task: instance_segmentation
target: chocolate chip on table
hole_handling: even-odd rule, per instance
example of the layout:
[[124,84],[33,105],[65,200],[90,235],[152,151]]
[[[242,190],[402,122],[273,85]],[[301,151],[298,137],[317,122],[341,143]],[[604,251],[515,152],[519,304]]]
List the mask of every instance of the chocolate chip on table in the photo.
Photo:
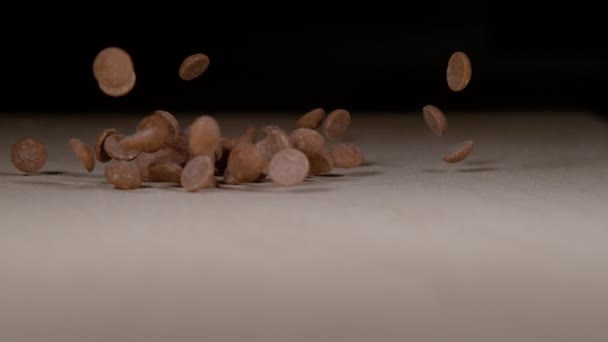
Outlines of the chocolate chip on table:
[[[168,143],[170,131],[170,123],[162,116],[153,114],[144,118],[138,125],[135,133],[125,137],[120,142],[123,147],[127,150],[136,150],[144,152],[153,152],[158,150]],[[173,134],[176,135],[175,131]]]
[[154,161],[148,165],[148,174],[151,181],[156,182],[167,182],[181,184],[181,177],[183,170],[182,166],[176,163],[168,161]]
[[269,178],[274,182],[280,185],[287,186],[293,186],[303,182],[309,173],[310,165],[308,158],[303,152],[294,148],[288,148],[280,151],[274,155],[269,165]]
[[460,162],[466,159],[471,153],[473,149],[473,142],[469,140],[462,143],[455,147],[443,157],[443,161],[450,163],[455,163]]
[[224,183],[233,185],[258,181],[263,178],[265,166],[267,162],[266,158],[252,141],[256,131],[254,127],[248,127],[243,135],[237,141],[235,145],[229,154],[223,180]]
[[181,175],[180,182],[183,188],[190,192],[195,192],[203,189],[216,187],[217,183],[215,179],[214,155],[199,155],[190,160],[183,169]]
[[118,160],[111,160],[106,166],[104,170],[104,175],[107,181],[117,189],[126,190],[131,190],[139,188],[142,182],[139,171],[134,161]]
[[336,109],[329,113],[323,122],[322,127],[323,134],[330,140],[338,140],[343,138],[351,123],[351,118],[350,114],[347,110],[343,109]]
[[325,146],[325,140],[322,135],[318,132],[312,129],[306,128],[298,128],[289,133],[289,139],[291,146],[301,151],[306,155],[312,155],[322,151]]
[[310,167],[309,174],[313,176],[329,174],[334,167],[334,162],[332,157],[326,150],[321,151],[321,152],[308,156]]
[[93,63],[93,74],[98,83],[100,89],[107,95],[115,97],[123,96],[129,93],[134,87],[136,80],[136,75],[131,57],[124,49],[117,47],[109,47],[100,51],[96,56]]
[[48,158],[46,146],[40,141],[32,137],[26,137],[21,139],[20,139],[13,144],[11,150],[11,159],[14,167],[23,172],[28,173],[33,173],[39,171],[45,164]]
[[291,147],[291,143],[288,134],[284,130],[279,127],[275,125],[266,125],[262,130],[266,135],[264,139],[266,142],[266,151],[269,158],[270,158],[283,149]]
[[326,115],[324,108],[315,108],[306,113],[299,118],[296,122],[296,128],[306,128],[313,129],[317,128],[324,119],[325,119]]
[[433,105],[425,105],[422,110],[423,112],[423,117],[425,122],[433,134],[437,136],[444,136],[447,132],[447,119],[443,112],[437,107]]
[[191,157],[194,157],[202,155],[216,155],[220,151],[221,153],[221,130],[217,121],[213,117],[206,115],[197,117],[188,129],[188,144]]
[[76,156],[84,167],[88,172],[93,172],[95,165],[95,159],[94,154],[91,148],[84,142],[77,138],[72,138],[68,141],[71,147]]
[[181,64],[178,71],[179,75],[182,80],[189,81],[193,80],[201,76],[208,68],[210,63],[210,59],[207,55],[200,53],[196,53],[185,58]]
[[363,164],[364,160],[364,156],[361,150],[355,145],[351,143],[339,143],[332,146],[331,151],[331,155],[334,162],[335,167],[340,168],[352,168],[357,167]]
[[118,134],[117,130],[113,128],[107,128],[102,131],[98,136],[95,147],[95,151],[96,159],[100,162],[104,163],[110,161],[112,157],[108,155],[105,149],[104,145],[106,138],[114,134]]
[[138,168],[141,177],[143,182],[155,181],[149,172],[149,167],[151,164],[164,162],[169,163],[173,163],[182,166],[188,161],[188,157],[179,151],[177,151],[172,148],[167,146],[154,152],[142,152],[133,160]]
[[[179,138],[182,133],[181,127],[178,120],[170,112],[163,110],[157,110],[153,112],[151,116],[157,116],[165,120],[167,124],[168,130],[168,142]],[[138,126],[143,126],[148,124],[142,120]]]
[[125,137],[124,135],[117,133],[107,136],[103,145],[104,145],[103,149],[107,155],[111,157],[112,159],[129,161],[135,159],[141,152],[135,149],[128,149],[123,146],[121,142]]
[[452,91],[459,92],[465,89],[469,83],[471,79],[472,72],[472,68],[470,60],[466,53],[459,51],[453,53],[450,57],[446,71],[446,77],[448,86]]

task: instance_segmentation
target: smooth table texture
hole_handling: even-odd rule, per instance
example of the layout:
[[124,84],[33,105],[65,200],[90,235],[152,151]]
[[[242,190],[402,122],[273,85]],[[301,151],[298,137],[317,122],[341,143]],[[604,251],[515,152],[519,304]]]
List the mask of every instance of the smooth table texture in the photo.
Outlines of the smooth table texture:
[[[0,144],[5,152],[0,171],[0,341],[12,342],[301,341],[468,341],[552,341],[608,341],[608,123],[590,113],[484,113],[448,115],[448,135],[441,138],[431,135],[419,114],[354,113],[348,140],[357,143],[366,154],[367,165],[352,170],[335,169],[331,176],[315,177],[298,186],[288,189],[271,183],[224,187],[191,194],[172,184],[149,184],[135,191],[116,190],[103,179],[103,164],[97,163],[93,173],[87,173],[70,149],[69,139],[76,136],[93,146],[98,133],[109,126],[129,134],[143,115],[56,116],[3,114],[0,118]],[[48,145],[50,159],[40,174],[23,175],[10,164],[10,145],[22,136],[36,136]],[[234,115],[207,113],[216,116],[226,136],[235,136],[251,125],[278,124],[290,130],[299,115],[293,113],[278,117],[260,114]],[[474,153],[464,163],[446,164],[440,158],[454,145],[468,139],[475,141]],[[196,117],[190,114],[174,113],[184,127]]]

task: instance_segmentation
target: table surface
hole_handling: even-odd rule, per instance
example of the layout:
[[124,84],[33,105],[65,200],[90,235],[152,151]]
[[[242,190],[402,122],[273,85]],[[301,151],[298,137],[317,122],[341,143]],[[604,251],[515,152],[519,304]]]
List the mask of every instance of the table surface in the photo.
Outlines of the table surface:
[[[110,126],[129,133],[141,117],[124,115],[84,116],[2,115],[0,142],[7,152],[0,168],[0,340],[9,342],[224,341],[608,341],[608,123],[589,113],[479,113],[450,115],[448,136],[433,137],[419,115],[354,113],[348,140],[360,145],[366,156],[366,165],[355,169],[335,169],[332,176],[317,177],[291,189],[268,183],[226,187],[191,194],[171,184],[150,184],[133,191],[115,190],[103,178],[103,163],[87,174],[70,149],[68,139],[76,136],[93,145],[99,130]],[[22,175],[10,164],[10,144],[24,136],[36,136],[47,144],[50,158],[40,174]],[[246,115],[215,115],[225,135],[234,136],[251,124],[261,125],[275,123],[291,129],[297,114],[275,117],[254,113]],[[469,138],[476,143],[471,157],[460,164],[445,164],[440,157],[454,145]],[[194,115],[175,113],[183,126],[191,122]]]

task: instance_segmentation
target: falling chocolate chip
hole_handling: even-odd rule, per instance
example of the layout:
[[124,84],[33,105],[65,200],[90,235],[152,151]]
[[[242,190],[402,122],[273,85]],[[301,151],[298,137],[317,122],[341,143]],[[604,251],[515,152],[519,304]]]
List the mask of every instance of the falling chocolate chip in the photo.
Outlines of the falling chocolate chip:
[[90,147],[84,143],[84,142],[77,138],[71,138],[69,142],[72,149],[76,156],[84,167],[88,172],[92,172],[94,168],[95,164],[95,159],[94,154]]

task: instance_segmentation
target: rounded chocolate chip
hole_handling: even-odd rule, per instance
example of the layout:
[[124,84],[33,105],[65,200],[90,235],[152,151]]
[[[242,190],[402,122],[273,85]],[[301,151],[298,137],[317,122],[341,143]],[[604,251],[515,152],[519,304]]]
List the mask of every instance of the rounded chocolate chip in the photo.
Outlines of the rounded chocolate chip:
[[465,141],[458,145],[451,149],[452,150],[445,155],[442,160],[448,163],[455,163],[460,162],[466,159],[472,152],[474,146],[472,141]]
[[26,173],[33,173],[39,171],[45,164],[47,160],[47,150],[44,144],[38,140],[32,137],[26,137],[17,141],[12,145],[11,152],[11,159],[14,166],[19,170]]
[[91,148],[81,140],[77,138],[72,138],[68,141],[71,147],[76,156],[84,167],[88,172],[92,172],[94,168],[95,164],[95,159],[94,154]]
[[307,156],[299,150],[292,148],[286,148],[274,155],[269,165],[269,176],[272,181],[283,186],[293,186],[302,182],[303,182],[309,173],[310,165]]
[[336,109],[327,116],[323,122],[322,128],[324,135],[328,138],[332,140],[339,140],[344,136],[350,125],[351,119],[350,113],[344,109]]
[[447,132],[447,119],[444,114],[440,109],[433,105],[425,105],[423,108],[423,117],[425,122],[433,134],[437,136],[444,136]]
[[470,60],[466,53],[459,51],[453,53],[450,57],[446,71],[446,77],[448,86],[452,91],[459,92],[465,89],[469,83],[471,79],[472,72],[472,68]]
[[210,63],[210,59],[207,55],[200,53],[196,53],[185,58],[181,64],[178,71],[179,75],[182,80],[190,81],[195,79],[201,76],[208,68]]
[[355,145],[351,143],[339,143],[332,146],[331,151],[331,155],[334,162],[335,167],[340,168],[351,168],[359,166],[364,163],[364,156],[361,150]]

